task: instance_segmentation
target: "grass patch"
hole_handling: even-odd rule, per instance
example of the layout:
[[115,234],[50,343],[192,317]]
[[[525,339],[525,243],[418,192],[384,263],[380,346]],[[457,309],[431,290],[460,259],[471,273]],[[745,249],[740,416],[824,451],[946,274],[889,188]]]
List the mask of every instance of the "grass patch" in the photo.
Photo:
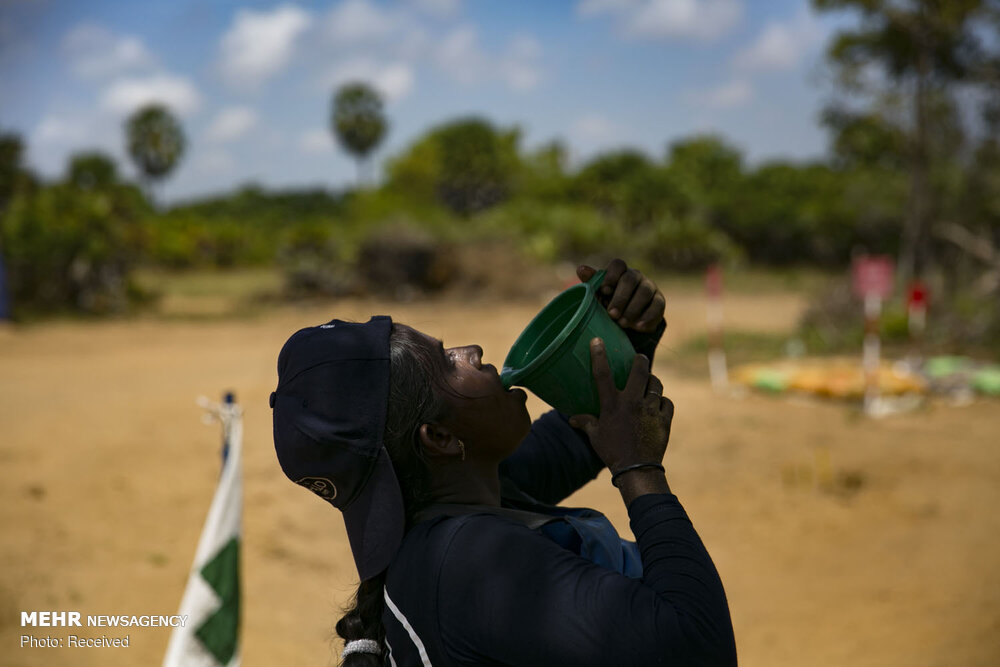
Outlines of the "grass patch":
[[[837,274],[813,268],[785,268],[779,269],[769,268],[742,267],[723,270],[724,292],[743,295],[755,295],[781,293],[812,294],[823,288]],[[665,292],[665,285],[672,289],[698,290],[702,292],[705,288],[705,276],[703,272],[683,273],[653,272],[652,277]]]
[[249,298],[261,293],[278,291],[282,284],[282,275],[280,269],[269,267],[256,267],[225,270],[201,269],[192,269],[181,271],[170,271],[159,269],[140,269],[135,272],[135,279],[140,286],[154,292],[158,292],[166,296]]
[[154,296],[155,302],[150,311],[156,315],[169,319],[211,319],[236,316],[244,316],[258,312],[268,297],[279,293],[283,284],[283,276],[279,269],[271,267],[224,269],[190,269],[182,271],[170,271],[159,269],[142,269],[135,272],[134,279],[140,289]]
[[[749,331],[734,331],[726,330],[724,344],[727,360],[727,365],[731,367],[747,363],[761,362],[784,358],[787,354],[787,344],[795,335],[778,334]],[[675,348],[663,348],[661,354],[668,358],[671,368],[683,374],[701,376],[707,374],[707,356],[709,345],[707,336],[702,335],[687,340]]]

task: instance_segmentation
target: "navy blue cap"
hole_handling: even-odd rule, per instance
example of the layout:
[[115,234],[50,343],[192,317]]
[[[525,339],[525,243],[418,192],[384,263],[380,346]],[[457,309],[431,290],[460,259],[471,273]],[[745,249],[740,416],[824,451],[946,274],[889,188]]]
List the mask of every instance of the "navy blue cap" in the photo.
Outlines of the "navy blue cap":
[[357,569],[362,580],[371,578],[387,568],[402,542],[405,519],[402,497],[395,471],[382,441],[389,386],[389,338],[392,322],[388,316],[375,316],[365,324],[334,320],[322,325],[301,329],[288,339],[278,356],[278,385],[270,400],[273,414],[275,450],[283,471],[292,481],[308,489],[342,511]]

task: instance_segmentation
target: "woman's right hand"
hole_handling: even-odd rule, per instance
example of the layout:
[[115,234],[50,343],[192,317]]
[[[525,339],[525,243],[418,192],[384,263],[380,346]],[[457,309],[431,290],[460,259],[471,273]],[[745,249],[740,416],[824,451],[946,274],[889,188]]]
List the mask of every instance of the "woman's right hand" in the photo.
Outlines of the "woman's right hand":
[[651,372],[649,359],[643,355],[635,356],[625,388],[619,391],[615,386],[602,339],[596,338],[591,341],[592,370],[600,401],[600,418],[585,414],[572,416],[569,421],[570,425],[585,432],[597,454],[613,473],[626,467],[641,463],[660,464],[667,447],[674,407],[669,399],[662,396],[663,385]]

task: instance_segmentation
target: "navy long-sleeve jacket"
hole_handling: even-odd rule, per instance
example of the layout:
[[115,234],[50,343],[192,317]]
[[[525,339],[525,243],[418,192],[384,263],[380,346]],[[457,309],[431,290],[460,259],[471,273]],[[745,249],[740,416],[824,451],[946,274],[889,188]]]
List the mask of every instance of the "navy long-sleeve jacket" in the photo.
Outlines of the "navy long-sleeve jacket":
[[[601,665],[736,665],[736,649],[724,588],[710,557],[674,494],[651,494],[636,498],[628,508],[631,528],[639,547],[643,568],[642,579],[632,579],[591,562],[520,520],[488,512],[430,518],[411,528],[387,574],[383,617],[389,651],[388,663],[397,667],[432,665],[594,666]],[[537,420],[519,450],[501,465],[505,507],[541,513],[595,477],[604,466],[582,434],[571,428],[563,416],[551,411]]]

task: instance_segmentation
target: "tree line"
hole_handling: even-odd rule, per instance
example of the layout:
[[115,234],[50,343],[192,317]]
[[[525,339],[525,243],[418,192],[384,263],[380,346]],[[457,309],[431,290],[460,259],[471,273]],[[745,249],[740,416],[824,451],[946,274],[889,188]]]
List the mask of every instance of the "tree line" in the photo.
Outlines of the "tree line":
[[23,166],[21,139],[9,134],[0,138],[0,250],[15,303],[93,310],[119,310],[130,298],[128,273],[137,262],[169,266],[277,264],[284,266],[350,264],[365,240],[387,226],[413,228],[434,239],[510,238],[526,253],[541,260],[572,260],[620,252],[661,270],[696,270],[718,260],[775,266],[806,265],[842,268],[860,251],[896,255],[906,278],[935,273],[953,288],[974,281],[981,293],[995,293],[1000,285],[1000,158],[1000,5],[993,0],[812,0],[819,11],[852,10],[858,24],[835,35],[828,47],[828,62],[836,77],[838,94],[820,118],[831,138],[828,156],[808,162],[777,160],[749,166],[738,148],[716,134],[683,138],[653,155],[630,149],[610,151],[571,166],[566,146],[558,142],[527,148],[517,127],[499,127],[483,116],[452,119],[432,128],[384,163],[384,179],[377,185],[371,175],[372,157],[391,126],[378,93],[364,82],[352,82],[335,91],[330,108],[330,129],[336,141],[358,161],[358,185],[339,191],[270,192],[253,185],[196,202],[161,209],[150,204],[153,186],[174,171],[188,145],[179,121],[161,104],[138,110],[124,125],[125,144],[144,187],[124,182],[111,158],[92,152],[73,155],[61,180],[43,184]]

